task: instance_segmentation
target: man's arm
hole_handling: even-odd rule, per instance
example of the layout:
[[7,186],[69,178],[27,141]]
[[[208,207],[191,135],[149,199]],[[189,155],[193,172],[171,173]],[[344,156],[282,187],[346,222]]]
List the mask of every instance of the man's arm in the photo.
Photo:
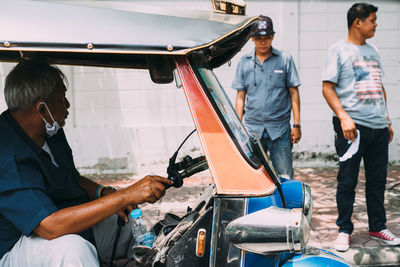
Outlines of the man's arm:
[[327,81],[323,81],[323,95],[331,109],[333,110],[340,120],[341,124],[342,131],[345,139],[350,140],[353,142],[357,136],[356,126],[353,120],[343,108],[335,91],[334,88],[336,84],[332,82]]
[[[291,99],[291,105],[293,116],[293,118],[294,124],[298,124],[300,127],[300,99],[298,87],[291,87],[290,89],[289,87],[289,92]],[[296,143],[300,141],[301,137],[301,128],[299,127],[293,127],[291,131],[290,138],[291,136],[291,143]]]
[[[83,176],[79,176],[78,178],[78,182],[81,187],[88,193],[91,200],[94,200],[98,198],[97,193],[98,187],[103,185],[99,184],[90,179],[87,178]],[[136,205],[128,205],[118,212],[118,215],[127,222],[128,221],[128,217],[126,212],[130,212],[138,206]],[[116,190],[111,188],[103,188],[102,193],[101,191],[101,196],[105,196],[113,193],[117,191]]]
[[85,177],[81,176],[78,177],[78,182],[81,187],[88,193],[91,200],[95,200],[97,198],[96,193],[97,187],[98,189],[99,184]]
[[[389,143],[391,143],[393,139],[394,133],[393,129],[392,128],[390,123],[388,123],[389,137]],[[386,105],[386,109],[387,107],[387,97],[385,89],[382,83],[382,92],[383,92]],[[388,109],[387,112],[387,118],[388,122],[390,122],[390,118],[388,113]]]
[[135,205],[147,202],[153,203],[165,194],[165,184],[172,185],[171,180],[157,176],[148,176],[128,187],[111,194],[90,202],[75,206],[62,209],[55,212],[43,219],[40,223],[33,231],[43,238],[50,240],[62,236],[66,234],[79,233],[89,228],[110,216],[130,205]]
[[[78,178],[78,182],[81,187],[88,193],[91,200],[93,200],[97,199],[97,197],[96,192],[99,186],[102,186],[94,181],[83,176],[79,176]],[[102,191],[102,195],[107,195],[114,192],[112,189],[106,188]]]
[[245,100],[246,95],[246,91],[239,91],[238,89],[236,97],[235,109],[240,119],[242,120],[244,112]]

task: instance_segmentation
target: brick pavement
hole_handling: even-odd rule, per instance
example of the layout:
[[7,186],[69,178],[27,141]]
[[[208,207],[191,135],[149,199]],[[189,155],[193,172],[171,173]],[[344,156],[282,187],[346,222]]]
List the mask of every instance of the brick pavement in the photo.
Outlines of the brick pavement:
[[[352,219],[355,228],[351,240],[350,250],[344,253],[336,252],[332,247],[332,243],[336,238],[338,228],[335,223],[337,215],[335,195],[336,193],[336,180],[337,168],[297,168],[295,178],[306,183],[312,188],[313,202],[313,214],[311,222],[311,229],[309,245],[329,250],[344,258],[349,262],[361,266],[400,266],[400,247],[390,247],[375,240],[370,239],[368,235],[368,220],[365,201],[365,176],[363,168],[360,170],[359,181],[356,191],[356,197]],[[387,217],[387,227],[395,234],[400,235],[400,173],[400,166],[390,166],[388,170],[387,188],[385,196],[385,205]]]
[[[368,238],[368,219],[366,214],[365,197],[365,178],[363,168],[360,172],[354,208],[353,220],[355,228],[351,240],[351,249],[344,253],[337,252],[332,249],[332,242],[336,237],[338,228],[335,223],[337,214],[335,198],[336,186],[336,176],[337,168],[295,168],[295,179],[303,181],[311,187],[313,198],[313,214],[311,222],[310,239],[308,245],[329,250],[344,258],[349,262],[359,266],[400,266],[400,246],[390,247]],[[206,171],[185,180],[184,186],[178,189],[174,188],[169,189],[161,201],[153,205],[143,205],[142,209],[154,222],[163,217],[166,211],[181,215],[185,214],[187,207],[193,204],[201,193],[212,181]],[[388,179],[385,199],[388,227],[393,233],[400,235],[400,166],[390,166],[388,170]],[[103,177],[99,179],[101,183],[118,187],[125,187],[141,177],[141,175],[116,178],[114,176]],[[157,165],[151,170],[160,175],[165,175],[165,166]],[[142,173],[151,173],[145,171]]]

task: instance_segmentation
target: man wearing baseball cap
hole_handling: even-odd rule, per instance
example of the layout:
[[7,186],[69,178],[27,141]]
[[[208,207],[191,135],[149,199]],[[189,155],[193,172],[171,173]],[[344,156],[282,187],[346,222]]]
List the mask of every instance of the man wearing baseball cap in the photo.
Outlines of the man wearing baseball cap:
[[[269,152],[273,165],[279,176],[293,179],[292,154],[291,152],[293,143],[298,143],[301,137],[300,112],[300,100],[298,88],[300,85],[299,77],[292,57],[289,53],[273,48],[272,43],[275,34],[272,21],[269,17],[263,16],[259,16],[260,20],[257,28],[252,37],[255,46],[254,50],[242,57],[238,64],[235,77],[232,84],[232,88],[237,90],[235,109],[240,119],[244,118],[244,123],[252,135],[256,134],[260,139],[263,146],[264,150]],[[293,126],[292,129],[290,123],[291,115],[291,109],[293,112]]]

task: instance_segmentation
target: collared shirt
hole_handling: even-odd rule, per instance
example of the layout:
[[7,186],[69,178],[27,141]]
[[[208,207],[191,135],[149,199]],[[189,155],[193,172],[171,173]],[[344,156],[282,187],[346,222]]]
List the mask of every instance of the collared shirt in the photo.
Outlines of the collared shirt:
[[[59,167],[54,166],[49,155],[32,140],[12,117],[9,111],[5,111],[0,116],[0,258],[9,250],[22,235],[29,236],[37,225],[46,217],[60,209],[81,204],[89,201],[89,197],[86,191],[81,188],[78,183],[79,174],[73,162],[72,152],[61,128],[55,136],[45,139]],[[92,233],[90,229],[81,233],[81,236],[92,242],[94,241]]]
[[244,113],[244,120],[245,124],[252,134],[256,133],[260,139],[265,128],[272,141],[283,135],[290,126],[290,122],[291,100],[289,92],[289,88],[300,86],[300,82],[296,68],[292,57],[289,53],[272,48],[272,54],[261,64],[255,55],[255,49],[241,58],[238,64],[235,77],[232,84],[232,88],[239,91],[246,91],[246,95]]

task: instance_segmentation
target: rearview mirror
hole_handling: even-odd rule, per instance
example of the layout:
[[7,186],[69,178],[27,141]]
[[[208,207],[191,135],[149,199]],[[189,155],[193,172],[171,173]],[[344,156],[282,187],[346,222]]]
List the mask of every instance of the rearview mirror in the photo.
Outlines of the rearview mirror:
[[148,55],[147,58],[147,63],[151,79],[154,83],[163,84],[170,83],[174,80],[172,64],[170,57],[165,56],[161,55]]

